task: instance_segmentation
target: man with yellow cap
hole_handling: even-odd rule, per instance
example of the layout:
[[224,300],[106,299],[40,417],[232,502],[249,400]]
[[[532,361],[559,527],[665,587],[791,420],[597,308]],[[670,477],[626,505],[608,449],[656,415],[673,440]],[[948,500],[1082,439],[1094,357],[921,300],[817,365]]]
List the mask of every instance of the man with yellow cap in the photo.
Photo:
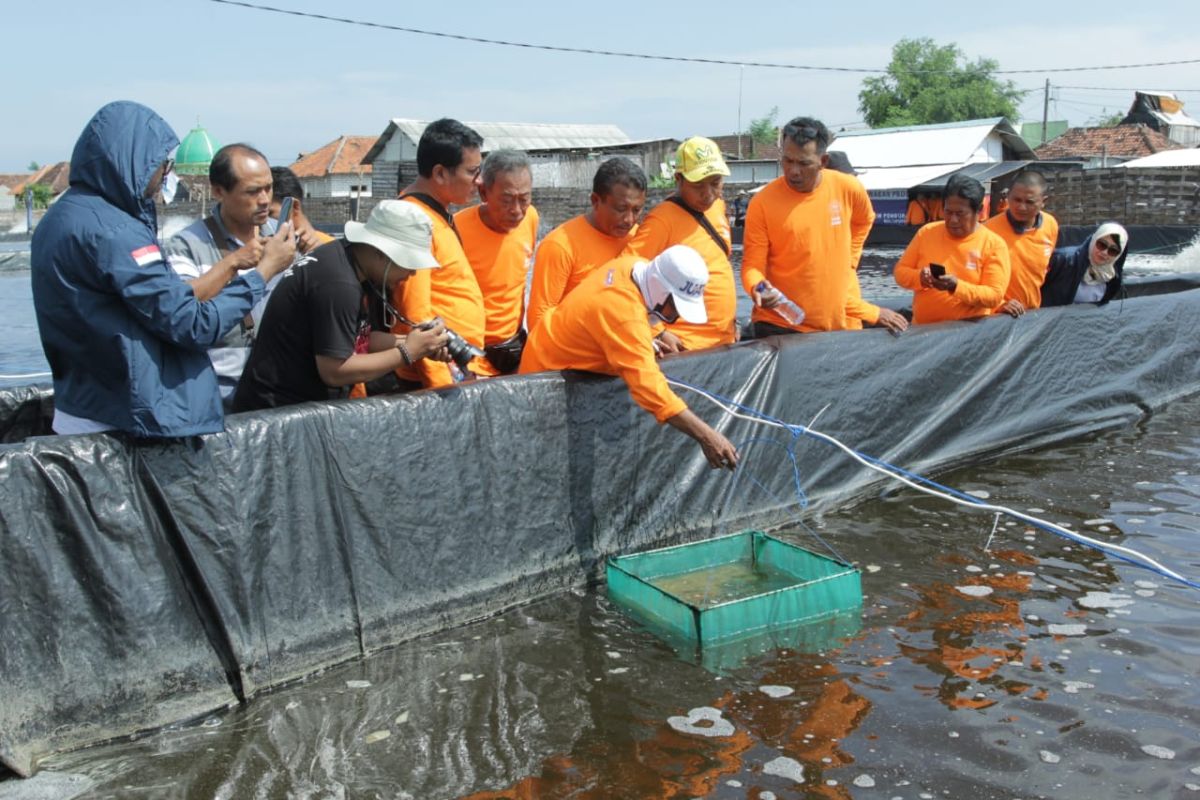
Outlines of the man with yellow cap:
[[629,246],[627,251],[651,259],[674,245],[684,244],[697,251],[707,265],[709,277],[704,294],[707,320],[699,324],[682,320],[666,326],[668,331],[678,337],[684,349],[695,350],[731,343],[736,340],[736,290],[730,259],[732,245],[725,204],[722,195],[724,180],[730,172],[717,145],[704,137],[693,137],[682,143],[677,150],[674,176],[676,191],[648,214]]
[[704,298],[709,271],[698,253],[687,246],[675,245],[649,262],[635,255],[621,255],[591,272],[561,303],[549,309],[530,334],[521,357],[520,374],[552,370],[574,369],[619,376],[625,381],[635,402],[661,422],[666,422],[699,442],[709,466],[735,468],[739,453],[728,439],[705,423],[671,389],[656,360],[652,326],[660,322],[673,323],[681,319],[695,325],[703,324],[707,317]]

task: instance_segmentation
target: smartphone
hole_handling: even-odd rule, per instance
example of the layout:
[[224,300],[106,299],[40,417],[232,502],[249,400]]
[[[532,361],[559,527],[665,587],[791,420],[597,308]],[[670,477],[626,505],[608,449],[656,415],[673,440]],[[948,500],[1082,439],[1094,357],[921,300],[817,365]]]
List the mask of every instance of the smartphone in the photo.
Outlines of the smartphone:
[[945,276],[946,271],[944,266],[940,264],[932,263],[929,266],[931,274],[936,278],[941,278]]
[[278,220],[279,224],[281,225],[285,222],[290,222],[291,213],[293,208],[294,198],[289,196],[282,199]]

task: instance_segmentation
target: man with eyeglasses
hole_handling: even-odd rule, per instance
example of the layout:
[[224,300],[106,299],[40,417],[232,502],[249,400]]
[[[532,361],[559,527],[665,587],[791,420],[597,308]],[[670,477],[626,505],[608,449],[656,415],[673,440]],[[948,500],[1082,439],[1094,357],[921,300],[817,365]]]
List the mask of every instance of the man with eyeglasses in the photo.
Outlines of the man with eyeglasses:
[[647,178],[641,167],[624,157],[614,157],[602,163],[594,176],[589,211],[569,220],[550,232],[539,246],[536,253],[527,316],[527,328],[532,333],[547,310],[559,304],[593,271],[622,253],[633,238],[646,202]]
[[158,245],[155,198],[169,174],[170,156],[179,139],[160,116],[141,104],[121,101],[101,107],[84,129],[72,153],[71,186],[37,226],[32,243],[32,291],[42,343],[54,375],[55,411],[53,430],[62,434],[118,430],[140,437],[181,437],[222,431],[223,414],[216,376],[204,350],[220,341],[262,296],[266,282],[290,265],[296,246],[289,225],[267,241],[254,268],[234,277],[210,298],[201,298],[171,270]]
[[[454,119],[444,118],[430,123],[421,134],[417,149],[418,178],[400,192],[399,199],[415,205],[428,215],[433,225],[433,254],[441,268],[417,272],[410,280],[394,288],[393,303],[405,319],[421,324],[439,316],[448,328],[477,348],[484,347],[485,313],[482,293],[463,246],[463,242],[449,206],[465,206],[476,192],[481,171],[483,138],[472,128]],[[488,374],[479,357],[469,364],[465,373],[444,362],[423,360],[396,370],[400,390],[450,386],[457,381]],[[399,318],[391,329],[398,334],[408,334],[413,328]]]
[[[780,177],[768,184],[752,199],[746,213],[742,275],[743,286],[754,303],[749,332],[752,338],[778,334],[848,329],[851,317],[898,332],[908,327],[905,318],[892,310],[865,303],[858,297],[856,271],[875,217],[867,191],[856,177],[829,168],[828,148],[834,136],[819,120],[798,116],[787,123],[781,133]],[[785,298],[799,306],[805,312],[799,321],[792,321],[779,312]]]
[[525,289],[536,243],[539,220],[538,212],[532,205],[532,174],[529,159],[524,153],[514,150],[498,150],[488,154],[482,165],[479,189],[481,203],[458,212],[454,217],[466,255],[482,292],[485,314],[484,349],[487,356],[477,365],[487,375],[509,374],[516,371],[526,336],[522,326],[525,308]]
[[[216,204],[208,215],[193,222],[166,241],[164,247],[170,266],[190,285],[199,299],[206,300],[216,295],[242,271],[254,268],[264,256],[266,239],[275,233],[276,223],[268,216],[273,188],[272,172],[265,155],[248,144],[236,143],[219,148],[209,167],[210,188]],[[208,351],[217,374],[226,411],[231,408],[234,393],[253,344],[254,331],[277,280],[268,284],[260,301],[222,341]]]
[[1011,274],[1005,294],[1005,300],[998,309],[1014,317],[1018,317],[1041,306],[1041,290],[1058,237],[1058,221],[1044,209],[1046,194],[1046,180],[1040,173],[1032,170],[1023,170],[1014,179],[1008,191],[1005,211],[987,220],[985,226],[1000,236],[1008,246],[1011,265]]
[[560,304],[548,310],[531,332],[521,360],[520,373],[573,369],[620,376],[626,383],[635,402],[662,423],[666,423],[698,441],[711,468],[735,468],[740,456],[726,437],[709,426],[672,391],[656,359],[652,326],[681,320],[694,324],[704,324],[707,314],[703,296],[710,272],[702,256],[690,247],[675,244],[650,261],[635,255],[622,255],[593,270]]

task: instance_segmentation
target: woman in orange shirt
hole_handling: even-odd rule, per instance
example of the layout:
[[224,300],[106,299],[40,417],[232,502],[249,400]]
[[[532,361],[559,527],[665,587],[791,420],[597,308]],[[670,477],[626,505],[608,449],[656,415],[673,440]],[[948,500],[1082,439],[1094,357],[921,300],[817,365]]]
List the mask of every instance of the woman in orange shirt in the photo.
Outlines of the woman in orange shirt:
[[1007,246],[1001,237],[979,223],[979,213],[983,202],[984,188],[976,179],[957,174],[949,179],[943,192],[944,221],[930,223],[920,229],[894,268],[894,277],[898,284],[913,291],[913,323],[918,324],[990,315],[1003,300],[1011,272]]

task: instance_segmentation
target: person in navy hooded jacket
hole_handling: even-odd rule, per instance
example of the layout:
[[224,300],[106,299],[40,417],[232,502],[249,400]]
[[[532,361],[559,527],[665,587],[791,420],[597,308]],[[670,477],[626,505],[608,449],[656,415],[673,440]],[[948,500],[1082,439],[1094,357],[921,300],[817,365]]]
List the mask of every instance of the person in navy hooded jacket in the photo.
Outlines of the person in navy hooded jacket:
[[53,373],[55,412],[52,428],[59,434],[119,430],[140,437],[178,437],[223,431],[223,413],[216,377],[206,351],[235,326],[262,296],[265,282],[291,264],[296,246],[290,224],[268,239],[259,265],[233,278],[215,298],[201,303],[168,264],[158,246],[155,197],[172,168],[171,154],[179,141],[169,125],[151,109],[136,103],[118,100],[101,108],[86,125],[74,148],[70,165],[70,186],[37,226],[32,241],[32,293],[42,345]]

